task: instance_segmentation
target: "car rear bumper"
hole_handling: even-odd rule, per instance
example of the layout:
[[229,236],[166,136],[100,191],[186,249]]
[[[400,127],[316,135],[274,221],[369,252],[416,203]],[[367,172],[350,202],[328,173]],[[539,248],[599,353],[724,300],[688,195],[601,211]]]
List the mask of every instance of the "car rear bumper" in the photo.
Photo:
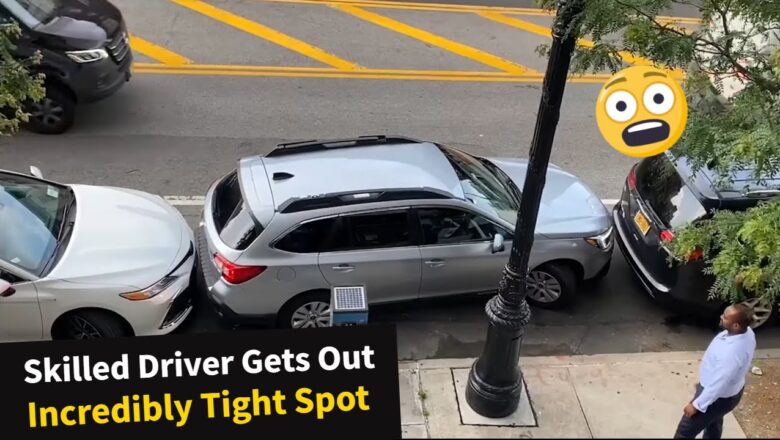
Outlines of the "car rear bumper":
[[613,220],[616,232],[615,238],[626,261],[649,295],[658,303],[668,308],[681,312],[704,316],[716,315],[722,310],[723,306],[720,302],[707,300],[709,285],[703,284],[692,286],[689,279],[685,278],[691,276],[682,271],[677,275],[682,281],[673,286],[663,284],[652,276],[637,256],[626,237],[627,233],[621,206],[619,202],[613,209]]
[[218,316],[229,324],[248,324],[268,326],[274,326],[276,322],[276,313],[271,313],[250,315],[238,313],[226,303],[224,298],[231,296],[230,287],[223,282],[212,260],[204,227],[198,227],[197,238],[199,256],[196,276],[197,280],[196,285],[206,297],[210,306]]

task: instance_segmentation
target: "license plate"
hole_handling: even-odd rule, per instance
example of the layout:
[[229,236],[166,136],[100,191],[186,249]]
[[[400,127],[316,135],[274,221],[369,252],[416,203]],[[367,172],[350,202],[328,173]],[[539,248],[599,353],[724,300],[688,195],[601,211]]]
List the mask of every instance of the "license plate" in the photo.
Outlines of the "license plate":
[[650,224],[648,220],[643,213],[639,210],[634,217],[634,221],[639,228],[643,235],[647,234],[650,228]]

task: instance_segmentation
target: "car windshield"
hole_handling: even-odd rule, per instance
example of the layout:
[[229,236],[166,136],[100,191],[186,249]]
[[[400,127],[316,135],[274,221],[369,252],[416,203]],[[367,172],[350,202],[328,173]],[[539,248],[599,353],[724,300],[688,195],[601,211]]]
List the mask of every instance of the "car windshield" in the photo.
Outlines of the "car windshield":
[[0,174],[0,236],[0,259],[38,276],[42,276],[56,253],[63,228],[64,219],[74,200],[74,196],[69,188],[60,186],[19,175],[7,174]]
[[0,0],[0,3],[14,15],[19,20],[29,27],[33,28],[49,21],[55,16],[58,0]]
[[474,204],[492,211],[500,218],[514,225],[516,221],[520,202],[520,193],[508,176],[487,160],[475,157],[456,149],[448,147],[440,147],[457,173],[467,199]]

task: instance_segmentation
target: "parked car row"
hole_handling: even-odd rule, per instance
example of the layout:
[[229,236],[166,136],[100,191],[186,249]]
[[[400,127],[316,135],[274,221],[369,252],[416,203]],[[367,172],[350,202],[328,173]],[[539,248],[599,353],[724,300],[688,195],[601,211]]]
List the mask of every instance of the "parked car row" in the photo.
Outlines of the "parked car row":
[[[159,196],[122,188],[59,184],[44,179],[35,168],[29,176],[3,170],[0,177],[0,341],[59,338],[85,338],[163,334],[173,331],[192,311],[192,281],[202,289],[221,316],[235,322],[260,322],[291,328],[328,326],[331,286],[365,285],[370,305],[458,295],[493,293],[509,252],[527,164],[523,159],[479,157],[445,145],[395,136],[364,136],[356,138],[283,143],[266,155],[241,158],[234,169],[209,187],[196,236],[178,211]],[[559,309],[570,303],[582,281],[604,277],[609,269],[615,238],[637,276],[655,299],[695,305],[698,311],[719,312],[726,304],[707,300],[708,279],[702,274],[700,261],[669,267],[664,243],[678,226],[706,217],[712,209],[744,209],[757,201],[756,195],[715,190],[707,173],[693,175],[684,160],[666,154],[643,160],[630,171],[622,197],[611,213],[582,181],[553,164],[548,171],[530,264],[527,299],[536,306]],[[760,325],[768,320],[772,310],[757,304]]]

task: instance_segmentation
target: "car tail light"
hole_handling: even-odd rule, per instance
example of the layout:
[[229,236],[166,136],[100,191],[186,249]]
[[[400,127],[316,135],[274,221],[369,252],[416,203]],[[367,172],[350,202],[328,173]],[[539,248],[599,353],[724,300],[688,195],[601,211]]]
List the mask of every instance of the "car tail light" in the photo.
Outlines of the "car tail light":
[[695,261],[702,259],[703,255],[703,251],[699,248],[695,248],[690,254],[688,257],[688,262]]
[[223,278],[231,284],[239,284],[247,281],[263,273],[268,268],[265,266],[245,266],[236,264],[228,260],[218,253],[214,255],[214,261]]
[[630,170],[627,176],[626,180],[627,184],[631,190],[635,190],[636,188],[637,180],[636,171],[637,165],[634,165]]
[[671,231],[667,230],[662,230],[659,235],[662,241],[666,242],[670,242],[674,239],[674,235]]

